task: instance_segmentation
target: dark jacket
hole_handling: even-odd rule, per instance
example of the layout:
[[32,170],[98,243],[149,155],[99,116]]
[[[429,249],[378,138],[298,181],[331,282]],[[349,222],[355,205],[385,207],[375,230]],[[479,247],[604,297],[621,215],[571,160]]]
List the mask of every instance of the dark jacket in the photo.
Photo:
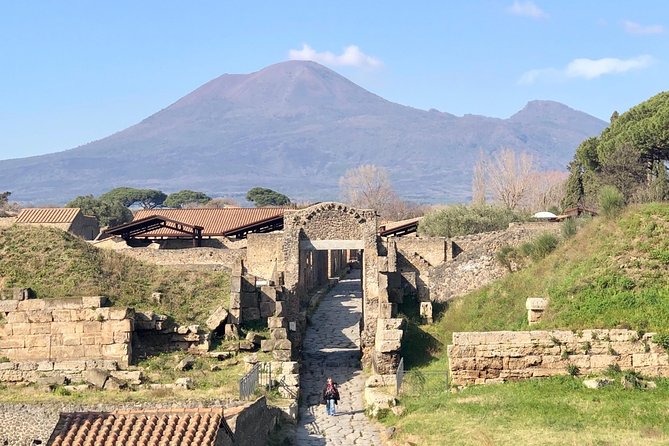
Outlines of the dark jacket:
[[328,389],[328,385],[326,384],[322,392],[322,397],[323,401],[325,401],[329,399],[333,399],[337,402],[340,398],[339,391],[338,393],[337,383],[333,382],[332,385],[331,389]]

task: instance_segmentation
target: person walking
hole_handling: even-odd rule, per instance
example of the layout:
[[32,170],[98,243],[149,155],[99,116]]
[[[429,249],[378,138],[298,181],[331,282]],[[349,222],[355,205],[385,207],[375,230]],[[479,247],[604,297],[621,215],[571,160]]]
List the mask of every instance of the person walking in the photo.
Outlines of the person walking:
[[331,377],[327,377],[327,382],[323,390],[322,394],[322,398],[325,403],[326,407],[326,411],[327,415],[332,416],[336,416],[336,406],[340,398],[339,392],[336,384]]

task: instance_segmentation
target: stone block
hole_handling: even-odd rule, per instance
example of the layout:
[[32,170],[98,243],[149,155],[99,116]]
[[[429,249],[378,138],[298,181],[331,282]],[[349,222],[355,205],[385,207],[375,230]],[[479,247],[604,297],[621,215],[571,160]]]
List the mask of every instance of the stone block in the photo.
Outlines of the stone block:
[[178,388],[187,390],[191,390],[195,388],[195,384],[192,378],[188,377],[182,377],[184,378],[180,378],[175,381],[175,386]]
[[67,346],[77,346],[81,345],[81,335],[77,334],[64,334],[62,340],[62,345]]
[[33,371],[37,370],[37,362],[31,361],[24,361],[17,364],[17,370],[24,371]]
[[99,308],[104,306],[107,302],[107,298],[104,296],[85,296],[81,298],[81,304],[83,307],[94,308]]
[[241,309],[250,308],[256,308],[259,306],[259,302],[258,295],[254,290],[250,292],[241,292],[240,297]]
[[22,336],[30,334],[31,328],[31,323],[15,323],[13,324],[6,324],[5,329],[7,330],[6,335]]
[[55,322],[70,322],[77,319],[77,312],[72,310],[64,309],[57,309],[51,310],[52,320]]
[[25,343],[25,347],[29,349],[40,347],[46,347],[50,345],[50,339],[49,335],[25,335],[24,337]]
[[82,298],[76,297],[72,297],[74,298],[69,298],[53,299],[46,301],[47,308],[54,309],[70,309],[75,310],[83,308],[82,302]]
[[242,290],[242,279],[240,276],[236,276],[232,275],[230,279],[230,288],[232,292],[236,293],[240,293]]
[[33,334],[50,334],[51,332],[51,323],[46,322],[44,323],[31,323],[30,326],[30,333]]
[[126,344],[130,343],[131,339],[131,333],[127,332],[114,332],[113,337],[113,343],[126,343]]
[[239,343],[239,349],[245,351],[252,351],[256,349],[256,345],[252,342],[247,340],[241,340]]
[[378,374],[371,375],[366,381],[365,387],[378,387],[395,386],[397,378],[395,374],[382,375]]
[[260,346],[261,351],[264,352],[269,352],[273,350],[275,341],[273,340],[262,340]]
[[390,303],[385,303],[381,302],[380,304],[379,302],[379,317],[382,318],[392,318],[394,315],[396,304]]
[[44,311],[46,308],[46,301],[43,299],[29,299],[27,300],[23,300],[18,302],[17,309],[19,311]]
[[279,317],[284,316],[284,302],[275,302],[274,306],[275,308],[274,316],[275,316]]
[[242,320],[245,321],[250,321],[259,320],[261,317],[259,308],[255,307],[251,307],[249,308],[242,308]]
[[128,383],[134,385],[140,385],[144,379],[143,371],[139,370],[134,371],[110,371],[111,376],[117,379]]
[[86,368],[86,361],[80,360],[72,360],[70,361],[60,361],[54,362],[53,371],[84,371]]
[[128,332],[128,333],[133,331],[133,319],[125,319],[123,320],[111,321],[107,321],[103,323],[103,328],[115,332]]
[[260,289],[260,296],[261,302],[277,302],[277,288],[267,285],[263,285]]
[[17,369],[18,364],[14,362],[3,362],[1,363],[0,364],[0,371],[14,370]]
[[230,295],[230,309],[237,309],[241,308],[241,293],[232,291]]
[[286,339],[288,338],[287,333],[287,329],[285,328],[270,328],[270,335],[271,339],[277,340],[282,339]]
[[8,313],[5,319],[7,323],[28,323],[28,318],[26,312],[22,311],[16,311]]
[[127,386],[127,384],[117,378],[110,376],[109,376],[105,383],[104,388],[105,391],[115,391],[125,389]]
[[[385,330],[380,333],[381,337],[380,335],[381,340],[388,341],[401,341],[401,340],[403,336],[403,330]],[[379,338],[377,334],[377,339]]]
[[278,361],[289,361],[292,359],[291,356],[291,351],[289,350],[274,350],[272,353],[274,359]]
[[76,312],[76,320],[81,321],[98,321],[98,320],[95,309],[87,308],[83,308],[85,309],[73,310],[72,311]]
[[83,333],[88,333],[86,334],[94,333],[98,333],[102,331],[102,322],[94,321],[86,321],[82,323]]
[[83,370],[82,376],[83,380],[91,384],[99,389],[103,389],[110,375],[109,371],[98,369]]
[[289,350],[292,348],[292,344],[290,340],[286,339],[278,339],[274,341],[274,349],[281,350]]
[[261,303],[260,304],[260,312],[261,318],[266,318],[274,316],[275,312],[275,303],[273,302],[263,302]]
[[278,328],[286,328],[287,326],[287,322],[286,318],[282,317],[271,317],[267,319],[269,329]]
[[235,339],[239,339],[238,326],[235,324],[225,324],[224,329],[224,336],[226,340]]
[[282,382],[286,385],[295,387],[299,387],[300,383],[300,375],[298,374],[284,374],[283,377]]
[[17,300],[0,300],[0,313],[6,313],[15,311],[18,309],[18,305],[19,301]]
[[24,337],[10,337],[12,338],[0,339],[0,349],[20,349],[25,348],[25,341]]
[[255,292],[256,290],[256,277],[251,275],[246,275],[241,278],[241,284],[242,292]]
[[129,352],[129,348],[128,344],[112,344],[108,345],[103,345],[101,349],[103,359],[114,359],[123,357],[128,356]]
[[209,317],[206,322],[206,325],[209,330],[214,331],[218,329],[223,327],[227,321],[229,313],[225,307],[219,306]]
[[281,363],[281,372],[284,374],[295,374],[299,373],[299,362],[295,361],[288,361]]
[[175,366],[175,370],[179,371],[183,371],[192,369],[195,364],[195,357],[189,355],[185,357]]
[[400,341],[378,341],[378,339],[375,343],[375,351],[382,353],[387,353],[399,351],[401,347]]
[[242,322],[242,318],[241,309],[239,308],[231,308],[229,313],[228,320],[229,324],[233,324],[237,325],[241,323]]
[[113,321],[119,320],[130,319],[134,319],[134,313],[133,309],[128,308],[124,308],[111,307],[109,310],[109,319]]
[[[402,327],[403,323],[403,319],[399,318],[387,318],[383,319],[379,319],[377,323],[377,328],[378,326],[382,327],[382,329],[386,330],[395,329],[399,329]],[[455,332],[454,335],[455,337]]]
[[419,307],[420,315],[421,319],[426,323],[431,324],[433,321],[433,309],[432,302],[420,302],[420,309]]
[[39,372],[40,371],[53,371],[54,367],[54,363],[50,361],[42,361],[37,363],[37,368],[35,369]]

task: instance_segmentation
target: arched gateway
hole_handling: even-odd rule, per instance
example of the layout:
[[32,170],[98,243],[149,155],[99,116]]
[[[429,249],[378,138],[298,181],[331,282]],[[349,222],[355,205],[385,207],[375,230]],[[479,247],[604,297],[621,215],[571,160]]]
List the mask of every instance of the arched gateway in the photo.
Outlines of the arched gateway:
[[[264,234],[249,234],[246,259],[242,267],[232,275],[231,318],[236,322],[267,317],[272,336],[275,357],[279,360],[289,360],[284,339],[290,342],[291,357],[298,353],[305,326],[309,293],[337,275],[353,258],[361,269],[363,304],[362,331],[361,335],[363,362],[373,362],[379,373],[393,373],[398,363],[402,332],[400,319],[395,318],[397,305],[402,297],[400,274],[397,270],[397,251],[393,240],[379,237],[376,211],[355,209],[341,203],[325,202],[304,209],[284,212],[284,231]],[[257,297],[249,296],[254,289],[259,290]]]

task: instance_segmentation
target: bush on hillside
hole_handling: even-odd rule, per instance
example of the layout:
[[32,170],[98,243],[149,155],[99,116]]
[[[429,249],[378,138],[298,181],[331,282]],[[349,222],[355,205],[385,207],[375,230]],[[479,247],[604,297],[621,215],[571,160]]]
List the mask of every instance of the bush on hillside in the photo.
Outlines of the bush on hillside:
[[491,231],[506,229],[511,222],[523,220],[521,215],[505,207],[486,205],[469,206],[458,204],[430,212],[424,217],[419,226],[419,232],[423,235],[431,236],[452,237]]
[[625,199],[622,193],[614,186],[604,186],[599,193],[599,205],[601,213],[607,218],[611,218],[618,215],[625,205]]

